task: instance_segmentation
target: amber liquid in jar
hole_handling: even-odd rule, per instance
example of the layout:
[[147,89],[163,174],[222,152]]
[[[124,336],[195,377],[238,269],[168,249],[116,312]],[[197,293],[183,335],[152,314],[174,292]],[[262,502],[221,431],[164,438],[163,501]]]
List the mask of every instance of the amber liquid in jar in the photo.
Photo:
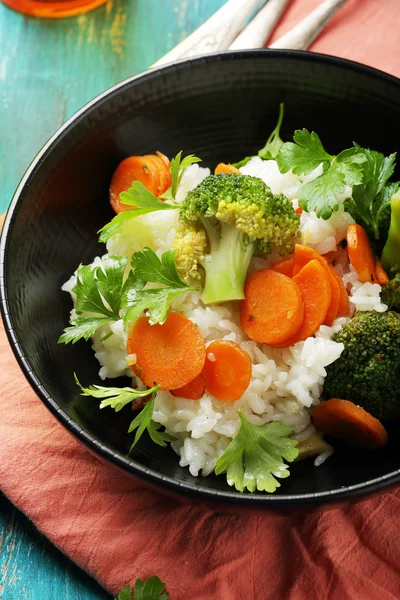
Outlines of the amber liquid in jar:
[[91,10],[105,3],[108,0],[1,0],[4,4],[17,11],[38,17],[51,18],[59,18],[72,16],[81,14]]

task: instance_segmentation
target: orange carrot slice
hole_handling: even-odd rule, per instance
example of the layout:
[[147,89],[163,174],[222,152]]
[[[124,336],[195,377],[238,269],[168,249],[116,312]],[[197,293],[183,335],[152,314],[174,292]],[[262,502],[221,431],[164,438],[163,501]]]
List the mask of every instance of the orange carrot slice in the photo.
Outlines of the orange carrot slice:
[[350,311],[350,306],[348,294],[342,279],[335,269],[331,266],[329,266],[330,271],[332,275],[336,280],[339,288],[339,301],[337,313],[337,316],[348,316]]
[[328,309],[324,324],[331,326],[337,315],[340,299],[340,290],[336,279],[332,274],[326,260],[315,250],[309,247],[298,244],[295,245],[295,264],[293,270],[293,276],[299,273],[306,264],[312,260],[317,260],[325,270],[328,276],[331,289],[331,303]]
[[357,224],[348,225],[347,232],[347,239],[349,259],[351,263],[357,272],[359,278],[362,283],[375,281],[375,259],[368,237],[364,228]]
[[360,447],[367,448],[380,448],[384,446],[388,439],[387,433],[381,422],[361,407],[347,400],[334,398],[322,402],[313,409],[313,418],[316,428],[322,432]]
[[300,289],[304,305],[304,318],[299,329],[293,336],[287,338],[280,343],[270,344],[279,347],[287,347],[304,340],[313,335],[324,322],[331,302],[331,290],[330,283],[327,272],[318,260],[310,260],[303,268],[293,279]]
[[132,206],[124,205],[120,200],[119,195],[130,188],[133,181],[139,181],[145,185],[148,190],[158,197],[166,191],[171,184],[172,178],[169,167],[164,157],[153,155],[146,155],[142,156],[132,156],[127,158],[120,163],[113,175],[110,186],[109,197],[111,205],[114,210],[117,214],[122,211],[132,209]]
[[171,390],[171,394],[174,396],[193,400],[197,400],[201,398],[204,394],[206,385],[205,382],[205,378],[203,373],[201,373],[187,384],[175,390]]
[[207,391],[218,400],[228,402],[232,402],[240,398],[249,386],[252,372],[252,363],[249,355],[235,343],[231,341],[219,340],[210,344],[207,348],[207,353],[203,371],[205,379]]
[[269,269],[264,269],[254,273],[248,277],[245,286],[245,298],[241,303],[240,315],[242,328],[250,338],[260,343],[271,344],[280,343],[297,332],[302,324],[304,313],[304,309],[302,297],[299,287],[293,280],[282,274]]
[[325,269],[328,276],[331,293],[331,301],[323,324],[331,327],[338,314],[340,299],[340,290],[338,282],[332,272],[333,268],[332,270],[327,264],[327,269]]
[[216,166],[214,173],[216,175],[224,173],[228,174],[230,173],[234,173],[241,174],[240,170],[230,164],[220,163]]
[[389,278],[387,274],[382,265],[381,261],[377,258],[376,257],[375,264],[375,277],[376,283],[377,283],[382,286],[386,286],[389,282]]
[[331,264],[336,255],[337,251],[337,250],[333,251],[329,251],[321,256],[326,260],[327,264]]
[[281,261],[272,266],[271,269],[276,272],[280,273],[289,277],[293,277],[293,271],[295,263],[295,260],[293,256],[292,256]]
[[300,217],[301,216],[303,212],[303,208],[304,207],[300,206],[299,207],[295,209],[296,215],[297,213]]
[[180,388],[188,384],[200,374],[204,365],[206,353],[206,347],[197,327],[188,319],[180,313],[170,312],[164,324],[149,325],[147,317],[141,317],[133,324],[128,336],[127,349],[128,354],[136,354],[136,364],[131,367],[136,374],[149,388],[159,384],[161,389],[168,390]]

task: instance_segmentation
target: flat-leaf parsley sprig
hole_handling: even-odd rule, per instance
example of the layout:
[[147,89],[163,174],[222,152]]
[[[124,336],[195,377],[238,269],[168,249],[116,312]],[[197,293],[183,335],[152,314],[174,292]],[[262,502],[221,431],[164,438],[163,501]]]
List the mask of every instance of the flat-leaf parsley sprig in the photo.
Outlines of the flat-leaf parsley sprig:
[[298,175],[308,175],[322,164],[323,173],[313,180],[302,185],[299,191],[299,200],[302,207],[309,212],[315,210],[318,217],[329,218],[334,211],[338,209],[338,203],[337,196],[345,192],[346,186],[353,186],[362,183],[363,179],[362,164],[366,161],[366,157],[355,147],[343,151],[336,156],[328,154],[325,150],[318,135],[314,132],[310,132],[306,129],[294,131],[294,141],[283,144],[277,156],[277,163],[282,174],[290,171]]
[[399,189],[399,183],[387,183],[394,171],[396,152],[386,157],[382,153],[363,148],[355,142],[352,148],[344,150],[337,155],[327,153],[318,135],[303,128],[294,132],[294,142],[287,142],[282,145],[277,156],[277,163],[282,174],[291,171],[298,175],[307,176],[321,164],[323,173],[299,188],[299,202],[309,212],[315,210],[318,217],[328,219],[339,206],[337,197],[345,192],[346,186],[352,187],[352,197],[348,200],[346,207],[356,221],[361,223],[374,238],[379,240],[382,215],[389,205],[392,195]]
[[152,249],[146,247],[140,252],[135,252],[131,259],[131,265],[137,278],[148,283],[161,285],[162,287],[138,289],[131,288],[128,292],[124,301],[127,311],[124,317],[124,322],[127,327],[133,322],[144,312],[148,317],[150,325],[165,322],[168,315],[168,311],[174,299],[181,294],[188,291],[196,291],[197,288],[190,286],[179,278],[175,263],[175,249],[164,252],[160,259]]
[[71,319],[69,327],[65,328],[64,332],[59,339],[59,343],[75,343],[82,338],[87,341],[101,326],[120,320],[120,311],[123,306],[124,299],[128,291],[141,289],[145,285],[132,270],[127,271],[128,261],[126,257],[110,256],[104,259],[101,266],[81,265],[77,271],[77,281],[72,291],[76,296],[76,316]]
[[276,478],[285,478],[290,475],[288,466],[283,460],[291,462],[298,457],[297,441],[289,437],[293,432],[292,428],[277,421],[258,426],[252,424],[247,420],[242,411],[238,410],[241,423],[238,431],[233,439],[222,455],[217,460],[215,470],[216,475],[226,472],[227,482],[241,492],[245,490],[252,492],[256,490],[272,493],[281,485]]
[[131,423],[128,430],[128,433],[136,432],[134,440],[129,452],[131,452],[136,445],[146,429],[153,442],[160,446],[164,447],[170,442],[176,439],[165,431],[160,431],[161,425],[152,420],[155,396],[160,386],[156,386],[149,389],[142,390],[126,387],[121,388],[92,385],[86,388],[82,386],[75,373],[74,375],[76,384],[80,387],[82,396],[89,396],[102,400],[100,404],[100,409],[110,407],[117,412],[121,410],[127,405],[144,399],[149,398],[140,412]]

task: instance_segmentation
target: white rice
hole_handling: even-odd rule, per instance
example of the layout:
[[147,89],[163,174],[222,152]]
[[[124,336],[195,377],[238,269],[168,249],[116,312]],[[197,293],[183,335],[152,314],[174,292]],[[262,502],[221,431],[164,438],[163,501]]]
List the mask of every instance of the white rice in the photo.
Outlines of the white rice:
[[[250,385],[241,398],[233,403],[220,402],[207,393],[198,401],[174,397],[169,391],[159,391],[156,396],[153,419],[166,427],[167,431],[177,438],[172,445],[180,457],[180,466],[187,466],[192,475],[207,475],[213,471],[217,459],[224,451],[239,428],[238,407],[253,424],[262,424],[272,421],[281,421],[293,428],[298,440],[305,439],[314,430],[310,422],[310,407],[319,403],[326,372],[325,368],[339,357],[343,349],[343,344],[332,341],[331,336],[342,328],[348,318],[337,318],[332,327],[321,326],[315,336],[286,349],[275,349],[248,339],[239,325],[238,303],[204,306],[197,293],[186,293],[173,302],[173,309],[181,312],[196,324],[207,345],[217,339],[232,340],[250,355],[253,365]],[[129,256],[135,251],[150,245],[159,255],[172,247],[178,219],[178,211],[166,211],[147,215],[126,223],[107,244],[108,254]],[[301,242],[314,248],[321,254],[335,249],[345,236],[347,226],[354,221],[344,210],[342,201],[352,193],[349,188],[340,200],[339,209],[327,220],[319,219],[314,212],[302,214],[300,228]],[[99,329],[93,337],[93,349],[101,367],[99,375],[103,379],[133,374],[127,362],[132,362],[126,351],[126,337],[121,320]],[[386,311],[388,307],[380,302],[380,285],[360,282],[354,269],[348,262],[347,252],[339,248],[337,255],[336,268],[349,292],[351,304],[358,310]],[[319,175],[322,169],[317,169],[306,178],[301,178],[291,173],[281,175],[275,161],[263,161],[256,157],[241,169],[242,173],[262,178],[271,188],[274,193],[284,193],[298,207],[297,192],[302,183]],[[210,172],[196,164],[186,170],[178,194],[178,201],[182,201],[189,190],[195,188]],[[278,260],[277,256],[267,259],[253,258],[250,269],[256,270]],[[62,289],[71,293],[76,281],[74,274]],[[316,467],[329,457],[330,452],[325,452],[315,459]],[[107,256],[93,260],[93,266],[102,264]],[[114,334],[105,339],[109,331]]]

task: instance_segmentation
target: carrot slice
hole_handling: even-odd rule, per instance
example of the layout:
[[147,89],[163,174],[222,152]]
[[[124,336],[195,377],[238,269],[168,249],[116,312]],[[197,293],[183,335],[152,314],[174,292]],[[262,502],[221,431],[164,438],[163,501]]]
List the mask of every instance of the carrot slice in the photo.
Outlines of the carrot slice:
[[293,276],[297,275],[304,267],[308,263],[312,260],[317,260],[325,269],[326,262],[324,259],[317,251],[310,247],[301,245],[302,244],[296,244],[295,247],[294,257],[295,263],[293,269]]
[[313,413],[313,418],[316,428],[322,432],[355,445],[365,448],[380,448],[384,446],[388,439],[387,433],[381,422],[361,407],[347,400],[333,398],[323,402],[314,408]]
[[298,244],[295,245],[295,264],[293,268],[293,276],[299,273],[306,264],[312,260],[317,260],[325,270],[328,276],[331,289],[331,303],[327,312],[326,318],[323,324],[331,326],[337,315],[340,301],[340,290],[336,279],[332,274],[325,258],[312,248]]
[[387,274],[382,265],[381,261],[377,258],[376,257],[375,264],[375,275],[376,281],[379,285],[384,286],[388,285],[389,281],[389,278]]
[[313,335],[324,322],[331,302],[331,290],[330,283],[327,272],[317,260],[310,260],[303,268],[293,279],[300,289],[304,305],[304,318],[300,328],[293,336],[287,338],[281,343],[271,344],[278,347],[288,347]]
[[242,328],[249,338],[261,343],[272,345],[283,341],[297,332],[302,324],[304,313],[304,309],[302,297],[299,287],[293,280],[282,274],[269,269],[264,269],[254,273],[248,277],[245,286],[245,298],[241,303],[240,315]]
[[299,207],[295,209],[296,214],[299,214],[297,215],[301,216],[303,212],[303,207],[301,206],[297,206]]
[[132,206],[124,205],[120,200],[119,195],[123,192],[129,189],[133,181],[140,181],[150,191],[155,195],[159,196],[165,192],[171,184],[171,175],[169,167],[164,159],[159,156],[153,155],[147,155],[143,156],[132,156],[127,158],[120,163],[113,175],[110,186],[109,197],[111,205],[114,210],[117,214],[122,211],[132,209]]
[[350,306],[348,294],[342,279],[335,269],[331,266],[329,266],[330,271],[332,275],[336,280],[339,287],[339,301],[337,313],[337,316],[348,316],[350,311]]
[[280,273],[289,277],[293,277],[293,269],[295,264],[295,260],[294,257],[290,257],[283,260],[277,263],[273,266],[270,268],[274,271]]
[[180,313],[170,312],[164,324],[149,325],[147,317],[141,317],[133,324],[128,335],[127,348],[128,354],[136,354],[136,364],[132,365],[132,369],[148,388],[159,384],[161,389],[168,390],[180,388],[188,384],[201,373],[204,365],[206,353],[206,347],[197,327],[188,319]]
[[333,250],[335,251],[329,251],[322,255],[328,264],[331,264],[335,256],[336,256],[337,250]]
[[203,370],[207,391],[218,400],[228,402],[232,402],[240,398],[249,386],[252,372],[252,363],[249,355],[235,343],[231,341],[219,340],[210,344],[207,348],[207,354]]
[[338,314],[340,299],[340,290],[338,282],[332,272],[332,271],[328,264],[325,270],[328,276],[331,293],[331,301],[323,324],[331,327]]
[[216,166],[214,173],[216,175],[223,173],[234,173],[241,174],[240,170],[230,164],[220,163]]
[[359,224],[353,224],[348,226],[347,231],[347,239],[349,258],[351,263],[357,272],[359,278],[362,283],[375,281],[375,258],[365,230]]
[[[172,177],[170,169],[170,165],[166,163],[165,158],[169,163],[168,158],[161,154],[162,153],[157,153],[157,155],[145,155],[144,158],[152,163],[154,167],[155,171],[158,175],[158,185],[156,191],[152,192],[158,197],[162,195],[171,185],[172,181]],[[164,156],[164,159],[161,157]]]
[[204,394],[206,385],[205,382],[205,378],[203,373],[201,373],[187,384],[177,389],[170,391],[173,396],[194,400],[200,399]]

